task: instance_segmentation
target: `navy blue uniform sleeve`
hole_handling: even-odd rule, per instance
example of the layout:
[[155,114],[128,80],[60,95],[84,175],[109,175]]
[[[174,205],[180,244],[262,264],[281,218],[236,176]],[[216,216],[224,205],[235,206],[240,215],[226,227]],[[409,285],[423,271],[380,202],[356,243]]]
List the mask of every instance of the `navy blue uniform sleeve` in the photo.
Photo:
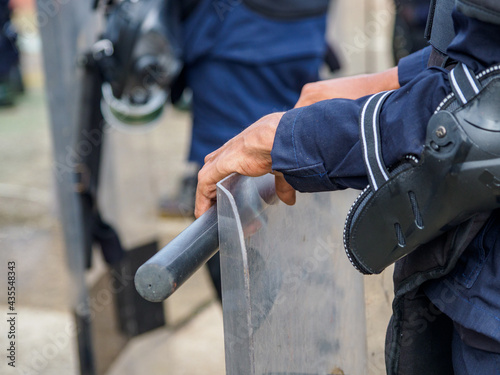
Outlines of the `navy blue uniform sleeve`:
[[[284,115],[277,129],[272,152],[273,169],[282,172],[289,183],[297,190],[305,192],[335,190],[346,188],[362,188],[367,185],[366,172],[359,140],[359,112],[367,97],[356,100],[336,99],[323,101],[307,107],[291,110]],[[390,167],[409,154],[419,155],[423,147],[428,120],[441,101],[451,90],[448,80],[448,71],[437,67],[431,67],[422,71],[405,85],[391,93],[383,105],[380,117],[380,127],[382,143],[382,152],[385,165]],[[500,61],[500,27],[466,17],[455,10],[453,16],[457,33],[447,52],[450,57],[471,67],[476,73]]]
[[400,86],[403,86],[408,83],[419,74],[427,68],[427,65],[432,49],[431,45],[401,59],[398,64],[398,78]]
[[[304,192],[336,190],[347,188],[362,189],[368,184],[359,138],[359,113],[367,97],[356,100],[338,99],[323,101],[310,106],[291,110],[284,115],[279,124],[275,138],[272,152],[273,170],[282,172],[289,183],[297,190]],[[433,111],[450,90],[447,78],[447,72],[439,68],[432,68],[424,71],[408,84],[392,93],[385,102],[381,116],[381,134],[384,163],[389,166],[396,163],[408,154],[420,155],[424,142],[426,124]]]

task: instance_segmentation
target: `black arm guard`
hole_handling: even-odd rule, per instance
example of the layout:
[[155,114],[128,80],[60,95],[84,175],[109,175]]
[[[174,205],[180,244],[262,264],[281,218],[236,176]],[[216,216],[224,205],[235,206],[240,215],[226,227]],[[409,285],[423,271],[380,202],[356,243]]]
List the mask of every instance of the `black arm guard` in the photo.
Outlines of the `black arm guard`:
[[377,118],[385,94],[377,94],[368,101],[363,110],[367,120],[361,123],[361,133],[370,184],[357,199],[347,217],[344,233],[345,249],[353,265],[365,274],[380,273],[384,268],[477,213],[500,208],[500,84],[500,66],[495,66],[475,77],[466,66],[460,64],[449,73],[453,91],[438,108],[429,121],[424,149],[420,160],[413,156],[389,172],[382,163],[377,121],[371,121]]

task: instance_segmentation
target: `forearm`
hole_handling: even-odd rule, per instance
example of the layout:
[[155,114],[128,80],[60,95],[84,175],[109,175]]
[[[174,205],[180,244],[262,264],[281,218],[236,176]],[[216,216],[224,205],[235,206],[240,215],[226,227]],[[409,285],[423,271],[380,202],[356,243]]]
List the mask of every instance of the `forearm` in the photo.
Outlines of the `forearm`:
[[331,97],[331,99],[336,98],[357,99],[361,97],[374,94],[379,92],[397,89],[400,87],[398,77],[398,67],[394,67],[382,72],[370,74],[364,74],[352,77],[340,78],[341,81],[345,81],[344,89],[344,94],[340,93],[336,96]]
[[394,67],[380,73],[368,74],[360,76],[361,84],[364,85],[364,89],[359,93],[360,95],[350,98],[352,99],[356,99],[367,95],[371,95],[379,92],[393,90],[400,88],[398,77],[398,67]]
[[295,107],[297,108],[313,104],[323,100],[338,98],[351,99],[356,99],[368,95],[383,91],[391,90],[399,88],[398,72],[398,68],[394,67],[383,72],[371,74],[365,74],[348,77],[339,78],[315,82],[307,84],[303,87],[300,98]]
[[313,104],[323,100],[339,98],[354,99],[384,91],[397,89],[410,81],[427,68],[427,63],[432,49],[430,46],[400,60],[398,66],[379,73],[368,74],[364,74],[321,81],[310,83],[305,85],[302,90],[301,95],[295,107],[297,108]]

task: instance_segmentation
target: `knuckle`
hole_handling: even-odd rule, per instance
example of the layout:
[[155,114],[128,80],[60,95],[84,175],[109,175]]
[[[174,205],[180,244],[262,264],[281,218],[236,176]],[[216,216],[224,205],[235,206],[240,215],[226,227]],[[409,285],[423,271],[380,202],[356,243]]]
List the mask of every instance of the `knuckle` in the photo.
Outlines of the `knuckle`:
[[302,93],[306,93],[310,91],[311,89],[311,83],[307,83],[303,86],[302,91]]
[[198,186],[202,186],[205,182],[206,174],[206,169],[205,167],[199,170],[197,177],[198,179]]

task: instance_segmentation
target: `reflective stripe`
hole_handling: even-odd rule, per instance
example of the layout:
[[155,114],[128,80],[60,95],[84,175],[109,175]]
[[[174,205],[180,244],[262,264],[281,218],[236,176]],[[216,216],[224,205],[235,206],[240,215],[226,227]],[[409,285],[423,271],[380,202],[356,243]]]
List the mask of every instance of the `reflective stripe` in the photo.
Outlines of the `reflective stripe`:
[[380,98],[376,106],[375,111],[373,115],[373,133],[375,144],[375,155],[380,171],[384,177],[386,182],[388,180],[388,176],[386,172],[385,166],[383,165],[381,160],[382,158],[380,146],[378,123],[379,112],[382,104],[385,99],[391,92],[387,92]]
[[360,121],[361,127],[360,132],[362,140],[364,155],[365,164],[372,187],[376,190],[378,187],[376,184],[374,175],[370,167],[367,143],[365,132],[365,117],[366,111],[370,102],[374,99],[375,95],[370,97],[362,109]]
[[392,91],[378,93],[369,98],[362,108],[360,116],[360,134],[363,151],[363,156],[365,163],[370,184],[373,190],[377,190],[383,183],[389,179],[389,174],[383,162],[381,146],[379,123],[379,116],[383,103]]

